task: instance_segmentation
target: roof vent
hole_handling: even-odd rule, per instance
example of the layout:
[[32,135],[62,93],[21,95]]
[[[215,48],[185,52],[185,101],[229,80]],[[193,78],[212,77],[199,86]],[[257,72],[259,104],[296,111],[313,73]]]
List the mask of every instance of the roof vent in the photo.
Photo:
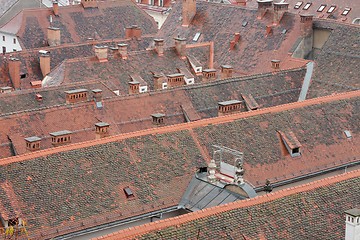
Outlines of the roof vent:
[[351,139],[352,137],[352,135],[350,131],[349,130],[345,130],[344,133],[347,138],[347,139]]
[[134,198],[135,197],[133,191],[129,188],[131,187],[126,187],[123,189],[125,194],[128,199]]

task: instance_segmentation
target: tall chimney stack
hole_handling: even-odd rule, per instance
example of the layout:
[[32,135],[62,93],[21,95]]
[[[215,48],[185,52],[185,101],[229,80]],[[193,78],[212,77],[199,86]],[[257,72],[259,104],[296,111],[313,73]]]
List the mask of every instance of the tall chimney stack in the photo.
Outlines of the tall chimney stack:
[[50,64],[50,56],[48,52],[44,53],[40,53],[39,59],[40,63],[40,67],[43,77],[44,77],[48,74],[49,74],[51,69]]
[[56,46],[60,45],[61,41],[61,33],[60,28],[52,27],[48,27],[47,31],[48,41],[49,46]]
[[55,16],[59,16],[59,7],[58,0],[53,0],[53,12]]
[[311,52],[313,48],[313,15],[306,15],[300,14],[300,26],[301,36],[303,39],[299,45],[298,49],[296,51],[296,57],[302,58],[306,58]]
[[95,46],[95,54],[99,62],[107,62],[108,60],[108,47],[106,46]]
[[154,39],[155,45],[155,50],[158,54],[158,56],[163,56],[164,54],[164,39]]
[[196,0],[183,0],[182,9],[182,26],[184,27],[188,27],[190,24],[196,13]]
[[268,10],[272,8],[273,2],[273,0],[257,0],[258,6],[258,12],[257,17],[258,19],[262,19],[265,15]]
[[186,57],[186,38],[182,38],[178,36],[178,37],[173,39],[175,39],[175,48],[177,53],[180,57],[181,59],[185,59]]
[[221,79],[231,78],[233,75],[233,67],[229,65],[222,65],[221,68]]
[[356,208],[355,208],[353,209],[352,209],[345,211],[346,217],[346,222],[345,220],[346,225],[345,234],[345,240],[359,240],[360,238],[360,209]]
[[118,47],[119,53],[122,59],[125,60],[128,58],[128,52],[127,48],[128,44],[123,43],[119,43],[121,44],[118,44]]
[[274,15],[273,23],[274,25],[278,25],[280,22],[284,14],[288,11],[289,3],[281,2],[277,3],[274,3]]
[[14,89],[20,89],[21,85],[20,84],[20,71],[21,63],[19,59],[15,58],[10,58],[9,63],[9,72],[10,78],[12,82]]

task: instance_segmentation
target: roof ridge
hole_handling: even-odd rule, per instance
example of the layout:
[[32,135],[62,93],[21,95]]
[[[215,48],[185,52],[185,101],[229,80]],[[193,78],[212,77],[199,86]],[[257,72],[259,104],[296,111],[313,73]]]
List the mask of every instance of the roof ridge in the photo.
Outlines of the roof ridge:
[[93,240],[116,239],[116,235],[121,236],[121,239],[131,239],[137,236],[145,234],[151,231],[163,229],[172,226],[186,223],[190,221],[236,209],[239,208],[252,206],[276,200],[284,197],[303,192],[314,190],[318,188],[323,187],[347,180],[354,178],[360,177],[360,169],[358,169],[353,171],[333,176],[307,183],[297,186],[288,188],[274,192],[248,199],[229,203],[222,205],[209,208],[168,219],[164,219],[156,222],[147,223],[143,225],[135,227],[131,227],[114,233],[93,239]]
[[207,119],[203,119],[195,122],[191,122],[166,126],[158,128],[153,128],[110,136],[105,138],[76,143],[42,150],[39,151],[26,153],[22,155],[14,156],[2,159],[0,162],[0,166],[28,160],[39,157],[46,156],[51,154],[73,150],[118,141],[134,137],[138,137],[153,134],[161,134],[166,133],[186,130],[194,128],[206,126],[211,124],[216,125],[234,121],[240,119],[261,115],[263,114],[276,113],[309,106],[343,100],[356,97],[360,97],[360,90],[342,93],[311,99],[300,102],[296,102],[280,105],[273,107],[265,108],[247,112],[243,112]]

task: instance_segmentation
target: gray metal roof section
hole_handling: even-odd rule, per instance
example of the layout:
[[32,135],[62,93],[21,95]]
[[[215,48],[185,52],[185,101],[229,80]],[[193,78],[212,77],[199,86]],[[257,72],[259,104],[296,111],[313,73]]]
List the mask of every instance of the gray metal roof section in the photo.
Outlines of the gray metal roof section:
[[65,135],[72,134],[72,132],[68,130],[63,130],[61,131],[50,133],[51,136],[60,136]]
[[[194,176],[190,182],[187,189],[184,194],[181,200],[179,205],[191,211],[197,211],[202,209],[216,206],[232,202],[239,200],[245,199],[246,197],[240,195],[229,191],[220,186],[212,184],[199,178]],[[197,174],[202,175],[206,177],[206,173],[204,174]],[[218,184],[224,186],[224,184]]]

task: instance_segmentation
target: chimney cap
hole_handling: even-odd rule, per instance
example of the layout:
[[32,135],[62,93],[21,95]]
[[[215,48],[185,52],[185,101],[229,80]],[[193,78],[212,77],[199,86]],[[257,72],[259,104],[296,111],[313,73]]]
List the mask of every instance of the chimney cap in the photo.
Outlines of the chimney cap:
[[114,50],[118,50],[118,47],[116,46],[112,46],[110,47],[109,48],[109,49]]
[[14,57],[10,57],[10,60],[13,61],[21,61],[19,59]]
[[158,118],[165,117],[165,114],[159,113],[155,113],[150,115],[153,117]]
[[352,209],[345,211],[345,213],[354,217],[360,217],[360,209],[356,208]]
[[108,46],[102,45],[95,45],[95,48],[98,49],[103,49],[108,48]]
[[274,5],[289,5],[289,3],[287,2],[275,2]]
[[230,100],[228,101],[218,102],[218,105],[225,106],[236,104],[238,104],[242,102],[238,100]]
[[203,69],[203,72],[207,72],[205,73],[212,72],[216,72],[216,69]]
[[41,141],[41,138],[36,136],[31,136],[33,137],[28,137],[24,139],[28,142],[34,142]]
[[86,89],[73,89],[75,90],[69,90],[64,92],[67,94],[71,94],[85,92],[89,91]]
[[137,81],[132,80],[134,81],[127,82],[131,85],[136,85],[141,83]]
[[116,45],[120,47],[125,47],[129,45],[125,43],[120,43]]
[[258,3],[271,3],[274,1],[272,0],[257,0]]
[[228,69],[232,69],[234,68],[230,65],[221,65],[221,68]]
[[185,75],[181,73],[173,73],[175,74],[170,74],[166,76],[171,78],[174,77],[182,77]]
[[99,122],[95,124],[95,126],[100,127],[108,127],[111,125],[105,122]]
[[45,50],[39,50],[39,54],[45,55],[50,53],[48,52],[50,51]]
[[165,40],[162,38],[155,38],[154,41],[157,42],[161,42]]
[[6,87],[1,87],[0,89],[3,90],[9,90],[13,88],[9,86],[4,86]]
[[47,28],[49,29],[58,31],[56,30],[60,30],[60,28],[51,26],[49,27]]
[[59,136],[65,135],[72,134],[72,132],[68,130],[61,130],[63,131],[53,132],[49,134],[52,136],[56,136],[54,137]]
[[186,38],[178,36],[178,37],[173,38],[178,41],[186,41]]
[[310,17],[308,18],[312,17],[311,18],[315,16],[312,14],[300,13],[300,15],[299,13],[300,17]]
[[95,93],[99,93],[103,91],[100,89],[93,89],[92,92]]
[[274,59],[270,61],[273,63],[279,63],[281,61],[277,59]]

